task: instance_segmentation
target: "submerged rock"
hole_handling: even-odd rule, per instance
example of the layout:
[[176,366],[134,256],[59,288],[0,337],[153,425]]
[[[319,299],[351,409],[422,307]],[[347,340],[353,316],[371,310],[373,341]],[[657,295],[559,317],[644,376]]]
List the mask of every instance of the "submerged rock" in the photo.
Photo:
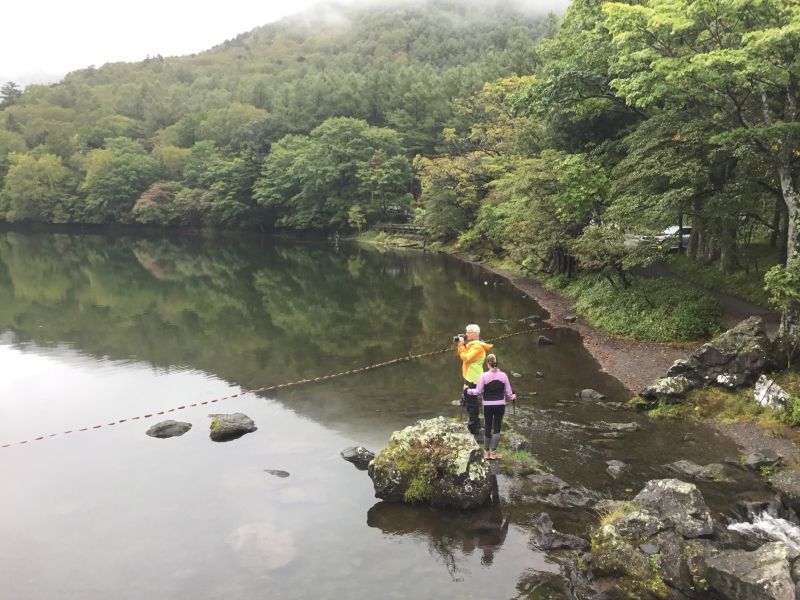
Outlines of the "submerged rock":
[[589,543],[580,537],[569,534],[562,533],[554,530],[552,520],[547,513],[542,513],[532,522],[531,545],[534,549],[541,550],[584,550],[589,547]]
[[616,460],[607,460],[607,472],[615,479],[622,475],[629,467],[627,464],[622,461]]
[[763,449],[751,453],[745,456],[742,462],[743,466],[751,470],[757,471],[765,467],[772,467],[776,466],[782,461],[782,457],[773,450],[769,449]]
[[542,335],[538,337],[538,344],[541,345],[554,345],[555,343],[554,341],[546,336]]
[[595,504],[600,498],[598,493],[581,486],[572,486],[554,475],[545,473],[529,475],[521,485],[525,492],[530,495],[538,502],[557,508],[574,508],[589,507]]
[[641,426],[637,422],[619,423],[600,421],[591,424],[592,429],[599,431],[618,433],[629,432],[634,432],[640,430]]
[[166,420],[152,426],[146,431],[146,435],[157,438],[164,439],[183,435],[192,428],[192,424],[185,422],[179,422],[172,420]]
[[581,399],[596,400],[601,400],[607,397],[596,390],[587,388],[575,393],[575,396]]
[[349,447],[341,451],[340,454],[344,460],[352,463],[360,470],[366,470],[371,460],[374,460],[375,454],[362,446],[357,446],[355,447]]
[[693,462],[686,460],[681,460],[668,464],[664,465],[665,469],[679,476],[700,480],[719,481],[727,479],[727,469],[724,464],[714,463],[704,466],[699,465]]
[[421,502],[433,505],[465,509],[477,507],[485,503],[491,491],[492,479],[488,465],[483,459],[483,452],[475,441],[474,437],[465,431],[463,425],[439,418],[420,420],[414,425],[393,433],[388,446],[379,452],[369,465],[368,471],[373,483],[376,497],[391,502]]
[[210,426],[210,438],[214,441],[221,442],[234,440],[239,438],[246,434],[258,430],[253,420],[243,413],[233,413],[231,414],[210,414],[209,416],[212,420]]

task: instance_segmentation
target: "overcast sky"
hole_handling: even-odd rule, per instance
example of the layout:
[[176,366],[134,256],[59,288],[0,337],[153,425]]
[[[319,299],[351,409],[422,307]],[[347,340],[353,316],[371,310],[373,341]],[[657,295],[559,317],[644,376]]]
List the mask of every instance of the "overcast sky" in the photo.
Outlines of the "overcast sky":
[[254,28],[303,10],[315,4],[316,0],[226,0],[212,3],[180,0],[139,0],[133,4],[94,0],[30,0],[5,2],[2,11],[3,30],[0,34],[0,82],[13,81],[23,84],[56,80],[70,71],[92,65],[99,66],[107,62],[142,60],[149,55],[175,56],[202,51]]
[[[159,54],[166,57],[200,52],[257,27],[320,4],[320,0],[221,0],[211,3],[200,0],[142,0],[125,4],[96,0],[14,0],[5,3],[2,10],[3,26],[0,36],[0,82],[13,81],[21,85],[59,81],[68,72],[93,65],[98,67],[108,62],[137,61]],[[510,0],[518,5],[537,12],[562,11],[569,0]],[[405,4],[423,0],[336,0],[338,4],[399,2]],[[479,2],[483,0],[462,0],[466,2]]]

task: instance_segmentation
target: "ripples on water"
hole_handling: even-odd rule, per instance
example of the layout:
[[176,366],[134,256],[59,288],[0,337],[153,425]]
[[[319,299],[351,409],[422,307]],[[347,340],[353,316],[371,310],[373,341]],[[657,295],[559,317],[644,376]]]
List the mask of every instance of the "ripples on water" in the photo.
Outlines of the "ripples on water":
[[[282,598],[408,597],[521,598],[559,597],[559,566],[529,545],[528,523],[546,509],[559,530],[582,534],[595,517],[590,511],[555,509],[535,504],[524,492],[524,480],[499,475],[495,503],[468,513],[376,503],[369,477],[338,457],[342,448],[359,444],[378,450],[392,432],[422,418],[460,413],[449,403],[460,394],[459,363],[454,353],[263,396],[249,394],[208,407],[167,415],[194,424],[180,439],[156,440],[143,435],[150,422],[131,422],[1,450],[0,472],[8,490],[0,499],[0,568],[6,598],[250,598],[266,594]],[[220,397],[230,393],[343,370],[448,346],[452,335],[469,322],[482,323],[486,339],[520,328],[519,319],[542,310],[500,279],[441,256],[249,240],[161,239],[95,236],[0,234],[0,441],[16,441]],[[495,349],[505,369],[524,374],[513,382],[521,400],[507,419],[528,431],[540,457],[563,479],[613,497],[629,497],[649,478],[665,476],[660,464],[683,458],[705,463],[736,453],[734,447],[685,425],[654,425],[631,413],[574,398],[574,392],[588,386],[602,391],[610,402],[625,402],[629,395],[619,383],[602,373],[571,330],[549,331],[557,345],[539,349],[535,334],[503,340]],[[208,412],[240,412],[254,418],[259,431],[225,445],[208,440]],[[594,421],[620,422],[641,420],[643,430],[605,438],[587,426]],[[604,470],[609,459],[628,461],[631,471],[615,481]],[[703,487],[711,502],[744,489]],[[266,470],[289,472],[289,477],[272,476]]]

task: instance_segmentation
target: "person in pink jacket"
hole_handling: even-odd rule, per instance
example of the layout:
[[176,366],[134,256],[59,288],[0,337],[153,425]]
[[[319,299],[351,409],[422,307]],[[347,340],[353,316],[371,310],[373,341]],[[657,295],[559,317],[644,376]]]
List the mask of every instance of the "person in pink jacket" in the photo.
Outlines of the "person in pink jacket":
[[465,390],[467,394],[475,396],[483,394],[484,426],[484,459],[491,460],[502,458],[496,451],[500,440],[500,433],[507,400],[515,400],[516,396],[513,392],[507,375],[499,369],[497,359],[494,354],[489,354],[485,360],[489,369],[479,377],[476,387]]

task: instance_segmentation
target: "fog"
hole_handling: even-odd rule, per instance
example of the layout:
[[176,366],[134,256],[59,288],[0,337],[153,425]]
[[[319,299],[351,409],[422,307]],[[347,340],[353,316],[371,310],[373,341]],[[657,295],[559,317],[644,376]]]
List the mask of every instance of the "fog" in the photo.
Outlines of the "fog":
[[[274,0],[270,2],[253,2],[246,0],[227,0],[224,5],[179,1],[141,0],[125,11],[98,0],[78,0],[68,3],[58,0],[41,0],[37,2],[16,2],[4,7],[4,29],[0,42],[0,82],[11,81],[21,84],[57,82],[69,71],[112,62],[142,60],[150,56],[174,56],[201,52],[247,31],[292,15],[315,22],[325,21],[345,21],[350,10],[364,6],[374,7],[423,6],[431,4],[432,0],[338,0],[334,2],[320,2],[316,0]],[[570,0],[497,0],[501,4],[521,9],[530,14],[562,13]],[[466,11],[492,12],[487,0],[435,0],[438,6],[454,7],[447,15],[454,19]]]

